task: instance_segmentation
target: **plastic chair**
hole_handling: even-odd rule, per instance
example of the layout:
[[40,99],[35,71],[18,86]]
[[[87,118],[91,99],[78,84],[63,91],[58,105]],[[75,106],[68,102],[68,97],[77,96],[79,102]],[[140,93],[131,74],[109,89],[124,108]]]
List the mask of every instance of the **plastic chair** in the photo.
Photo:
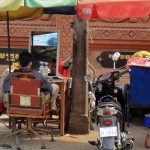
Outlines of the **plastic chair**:
[[33,127],[33,123],[32,122],[33,118],[40,118],[44,120],[47,118],[50,108],[50,104],[48,103],[46,103],[45,95],[41,95],[40,86],[41,88],[41,80],[37,79],[33,79],[33,76],[30,74],[25,74],[21,73],[18,77],[12,77],[11,80],[11,90],[9,94],[8,104],[7,111],[8,116],[12,118],[16,118],[21,117],[19,118],[24,118],[25,122],[25,128],[15,131],[16,130],[15,126],[15,122],[13,122],[13,126],[12,130],[13,132],[5,137],[2,146],[6,146],[6,141],[8,138],[24,131],[30,132],[34,134],[40,138],[42,143],[42,149],[45,149],[45,145],[41,136],[37,131],[41,131],[52,134],[51,135],[51,140],[54,141],[53,135],[52,131],[51,131],[44,129]]

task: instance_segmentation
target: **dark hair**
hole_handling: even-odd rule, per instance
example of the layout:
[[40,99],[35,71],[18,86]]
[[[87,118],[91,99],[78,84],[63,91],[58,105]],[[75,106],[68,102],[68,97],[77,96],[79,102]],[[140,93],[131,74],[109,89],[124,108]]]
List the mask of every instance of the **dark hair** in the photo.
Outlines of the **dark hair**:
[[27,67],[30,62],[32,62],[32,56],[29,52],[25,51],[23,51],[23,52],[19,54],[19,61],[21,66],[23,67]]
[[56,63],[56,59],[54,57],[51,61],[51,63]]

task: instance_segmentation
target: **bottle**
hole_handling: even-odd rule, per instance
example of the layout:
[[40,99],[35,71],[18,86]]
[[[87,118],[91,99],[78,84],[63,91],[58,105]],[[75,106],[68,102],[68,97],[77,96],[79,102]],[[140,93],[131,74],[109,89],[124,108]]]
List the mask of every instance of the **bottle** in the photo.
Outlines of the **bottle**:
[[40,61],[39,73],[40,72],[44,77],[44,62]]
[[44,73],[47,78],[48,74],[48,62],[44,62],[45,66],[44,64]]

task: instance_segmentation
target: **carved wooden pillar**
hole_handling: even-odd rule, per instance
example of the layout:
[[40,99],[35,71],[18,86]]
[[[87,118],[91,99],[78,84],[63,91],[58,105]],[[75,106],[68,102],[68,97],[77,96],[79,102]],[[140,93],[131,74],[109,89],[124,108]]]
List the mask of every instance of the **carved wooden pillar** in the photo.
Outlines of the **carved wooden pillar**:
[[84,77],[87,71],[87,31],[86,33],[87,26],[87,22],[82,20],[78,20],[75,16],[74,21],[74,29],[75,33],[74,34],[73,53],[73,74],[72,93],[72,106],[69,121],[69,131],[70,133],[81,134],[85,134],[89,133],[89,128],[88,109],[88,100],[87,95],[88,89],[87,82],[85,82]]

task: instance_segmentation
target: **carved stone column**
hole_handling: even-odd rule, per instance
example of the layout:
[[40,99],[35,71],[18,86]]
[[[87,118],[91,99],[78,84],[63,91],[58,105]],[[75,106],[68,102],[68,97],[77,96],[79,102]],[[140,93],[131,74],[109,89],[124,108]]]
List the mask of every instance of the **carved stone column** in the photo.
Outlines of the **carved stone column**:
[[88,109],[88,102],[87,93],[88,91],[87,82],[85,82],[84,77],[87,71],[87,35],[86,37],[87,22],[82,20],[78,20],[75,16],[74,21],[74,31],[75,29],[73,48],[73,75],[72,94],[72,105],[69,122],[69,131],[70,133],[81,134],[85,134],[89,133],[89,128]]

